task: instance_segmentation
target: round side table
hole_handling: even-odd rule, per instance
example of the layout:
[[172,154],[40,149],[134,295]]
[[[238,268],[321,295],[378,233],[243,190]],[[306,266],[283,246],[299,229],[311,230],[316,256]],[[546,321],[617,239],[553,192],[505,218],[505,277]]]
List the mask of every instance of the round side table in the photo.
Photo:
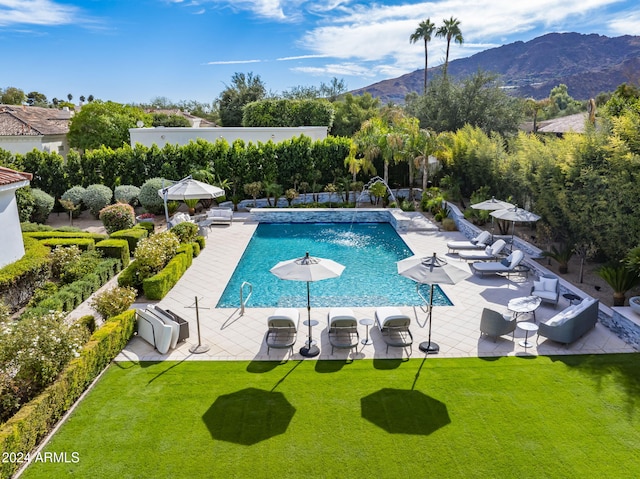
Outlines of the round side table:
[[374,320],[369,318],[364,318],[359,321],[360,323],[361,324],[366,326],[366,337],[360,341],[364,345],[369,345],[373,344],[373,340],[370,338],[369,333],[369,328],[374,324]]
[[537,332],[539,328],[537,324],[530,322],[521,322],[517,323],[517,327],[525,331],[525,339],[520,341],[519,344],[526,349],[533,346],[534,344],[528,341],[528,336],[529,332]]

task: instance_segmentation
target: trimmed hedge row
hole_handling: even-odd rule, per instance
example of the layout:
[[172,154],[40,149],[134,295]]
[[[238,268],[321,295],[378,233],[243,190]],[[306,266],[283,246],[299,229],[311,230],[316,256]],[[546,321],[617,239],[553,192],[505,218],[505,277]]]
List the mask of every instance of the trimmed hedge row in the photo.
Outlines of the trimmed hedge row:
[[[75,402],[98,375],[123,349],[133,334],[135,326],[135,310],[129,310],[106,321],[101,328],[96,331],[81,351],[79,357],[71,361],[55,382],[44,390],[41,394],[25,405],[9,420],[0,429],[0,454],[21,451],[25,452],[33,450],[41,439],[46,436],[60,418]],[[10,478],[20,465],[15,462],[3,460],[0,464],[0,478]]]
[[89,238],[95,241],[100,241],[108,238],[108,235],[99,233],[85,232],[84,231],[72,232],[52,230],[51,231],[26,232],[22,235],[40,240],[55,238]]
[[98,289],[121,270],[121,263],[120,259],[110,258],[101,261],[93,272],[72,283],[61,288],[54,294],[25,310],[22,315],[26,317],[43,315],[52,310],[69,312],[76,308],[94,292]]
[[110,239],[122,239],[127,241],[129,245],[129,250],[132,255],[135,250],[138,242],[142,239],[148,237],[148,230],[143,227],[136,226],[132,228],[118,231],[111,234]]
[[143,279],[143,289],[145,297],[150,300],[160,300],[167,294],[191,265],[193,260],[193,248],[191,244],[185,244],[180,246],[175,257],[169,261],[165,268],[155,275],[149,278]]
[[48,280],[50,272],[50,248],[42,244],[38,240],[28,237],[23,237],[24,241],[25,255],[19,260],[6,266],[0,270],[0,299],[13,311],[17,310],[28,302],[35,290]]
[[120,259],[124,268],[129,265],[130,259],[130,254],[129,243],[124,239],[108,239],[96,243],[95,249],[101,252],[104,257]]
[[82,251],[89,251],[95,249],[95,240],[91,238],[49,238],[41,240],[40,239],[41,243],[52,248],[59,246],[67,247],[70,246],[75,245]]

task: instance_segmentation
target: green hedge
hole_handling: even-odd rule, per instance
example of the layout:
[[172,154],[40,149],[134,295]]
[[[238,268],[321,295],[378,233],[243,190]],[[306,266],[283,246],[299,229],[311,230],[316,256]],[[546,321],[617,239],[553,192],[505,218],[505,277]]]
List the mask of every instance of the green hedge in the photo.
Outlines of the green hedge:
[[197,236],[195,241],[199,244],[201,250],[205,248],[206,241],[204,236]]
[[130,229],[122,230],[112,233],[110,237],[112,239],[123,239],[127,241],[129,245],[130,254],[133,254],[137,246],[137,243],[142,239],[148,237],[147,229],[136,227]]
[[45,283],[50,278],[50,257],[49,259],[50,248],[42,244],[37,240],[23,236],[25,252],[23,258],[0,269],[0,299],[13,311],[17,310],[28,302],[36,289]]
[[138,264],[136,260],[133,260],[121,273],[118,277],[118,286],[123,287],[129,286],[140,290],[141,284],[138,278]]
[[181,245],[176,256],[172,259],[162,271],[151,277],[143,280],[143,289],[145,297],[150,300],[160,300],[166,295],[177,282],[191,264],[193,259],[193,248],[189,245]]
[[[79,357],[71,361],[52,385],[48,387],[38,396],[21,408],[16,415],[0,427],[0,454],[21,451],[25,453],[34,449],[42,438],[46,436],[61,417],[75,402],[97,376],[125,346],[133,334],[136,320],[134,310],[129,310],[106,321],[101,328],[96,331],[82,350]],[[0,461],[0,478],[10,478],[20,464],[9,461]]]
[[101,251],[104,257],[117,258],[121,260],[123,266],[126,267],[130,261],[130,254],[129,243],[124,239],[108,239],[98,242],[95,246],[96,250]]
[[191,245],[193,249],[193,256],[195,257],[199,256],[201,250],[200,245],[197,241],[194,241]]
[[152,222],[145,221],[137,223],[135,227],[140,228],[147,230],[148,234],[149,235],[153,234],[155,230],[155,224]]
[[104,234],[80,231],[76,232],[58,231],[54,230],[50,231],[26,232],[22,235],[40,240],[43,240],[53,238],[87,238],[92,239],[96,242],[108,238],[108,235]]
[[62,246],[64,247],[76,245],[82,251],[95,250],[95,240],[91,238],[50,238],[41,240],[41,243],[52,248],[58,246]]

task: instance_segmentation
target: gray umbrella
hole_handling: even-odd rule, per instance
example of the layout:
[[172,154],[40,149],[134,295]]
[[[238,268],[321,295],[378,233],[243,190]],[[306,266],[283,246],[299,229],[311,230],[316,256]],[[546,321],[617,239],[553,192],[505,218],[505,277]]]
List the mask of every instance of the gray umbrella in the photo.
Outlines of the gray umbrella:
[[541,217],[533,213],[518,207],[515,205],[514,207],[493,211],[489,214],[496,218],[513,222],[512,237],[511,243],[513,244],[513,242],[515,231],[515,222],[537,222]]
[[307,303],[309,335],[307,343],[300,351],[301,356],[312,357],[317,356],[320,352],[319,348],[313,344],[312,333],[312,326],[310,312],[310,282],[339,277],[342,273],[345,267],[335,261],[328,259],[314,257],[310,257],[308,251],[304,257],[279,262],[275,266],[270,269],[270,272],[279,278],[284,280],[303,281],[307,283]]
[[435,284],[454,284],[471,276],[468,272],[448,263],[445,259],[438,258],[435,252],[432,257],[423,257],[416,255],[397,262],[397,269],[399,274],[409,278],[421,284],[430,284],[430,294],[428,314],[429,329],[428,334],[428,341],[420,344],[419,349],[428,354],[436,354],[439,350],[439,345],[431,341],[432,318],[434,287]]
[[[482,202],[473,204],[470,207],[474,209],[491,211],[512,208],[516,206],[505,201],[500,200],[496,200],[494,196],[490,200],[486,200]],[[494,220],[494,215],[491,218],[491,225],[492,241],[493,243]]]

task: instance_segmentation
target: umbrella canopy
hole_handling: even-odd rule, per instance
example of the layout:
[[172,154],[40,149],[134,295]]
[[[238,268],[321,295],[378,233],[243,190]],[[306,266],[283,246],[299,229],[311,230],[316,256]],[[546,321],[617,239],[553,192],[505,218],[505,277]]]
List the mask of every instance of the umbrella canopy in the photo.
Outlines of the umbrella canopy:
[[413,256],[397,262],[398,273],[415,281],[422,284],[430,284],[430,293],[428,315],[429,330],[428,333],[428,341],[420,344],[419,349],[427,354],[434,354],[439,352],[439,346],[431,341],[432,317],[434,289],[434,284],[454,284],[467,278],[472,274],[448,263],[445,259],[438,258],[435,252],[432,257]]
[[494,218],[510,221],[513,223],[511,244],[513,244],[513,241],[515,233],[515,222],[534,222],[538,221],[541,217],[533,213],[517,207],[517,205],[512,208],[510,208],[493,211],[490,213]]
[[397,269],[399,274],[422,284],[454,284],[469,277],[470,273],[450,264],[446,260],[437,257],[435,254],[431,257],[425,257],[416,255],[397,262]]
[[345,267],[335,261],[328,259],[314,257],[310,257],[308,251],[304,257],[279,262],[269,271],[282,280],[303,281],[307,283],[307,299],[308,321],[309,334],[307,343],[300,351],[301,356],[312,357],[316,356],[320,353],[319,349],[314,343],[312,337],[312,325],[310,313],[310,282],[339,277],[342,273]]
[[175,183],[172,185],[158,190],[158,195],[168,200],[182,200],[182,201],[190,199],[212,199],[223,196],[225,195],[225,191],[219,187],[198,181],[189,177]]
[[471,208],[482,210],[487,210],[491,211],[512,208],[516,207],[512,204],[501,200],[496,200],[494,196],[490,200],[486,200],[482,202],[471,205]]

